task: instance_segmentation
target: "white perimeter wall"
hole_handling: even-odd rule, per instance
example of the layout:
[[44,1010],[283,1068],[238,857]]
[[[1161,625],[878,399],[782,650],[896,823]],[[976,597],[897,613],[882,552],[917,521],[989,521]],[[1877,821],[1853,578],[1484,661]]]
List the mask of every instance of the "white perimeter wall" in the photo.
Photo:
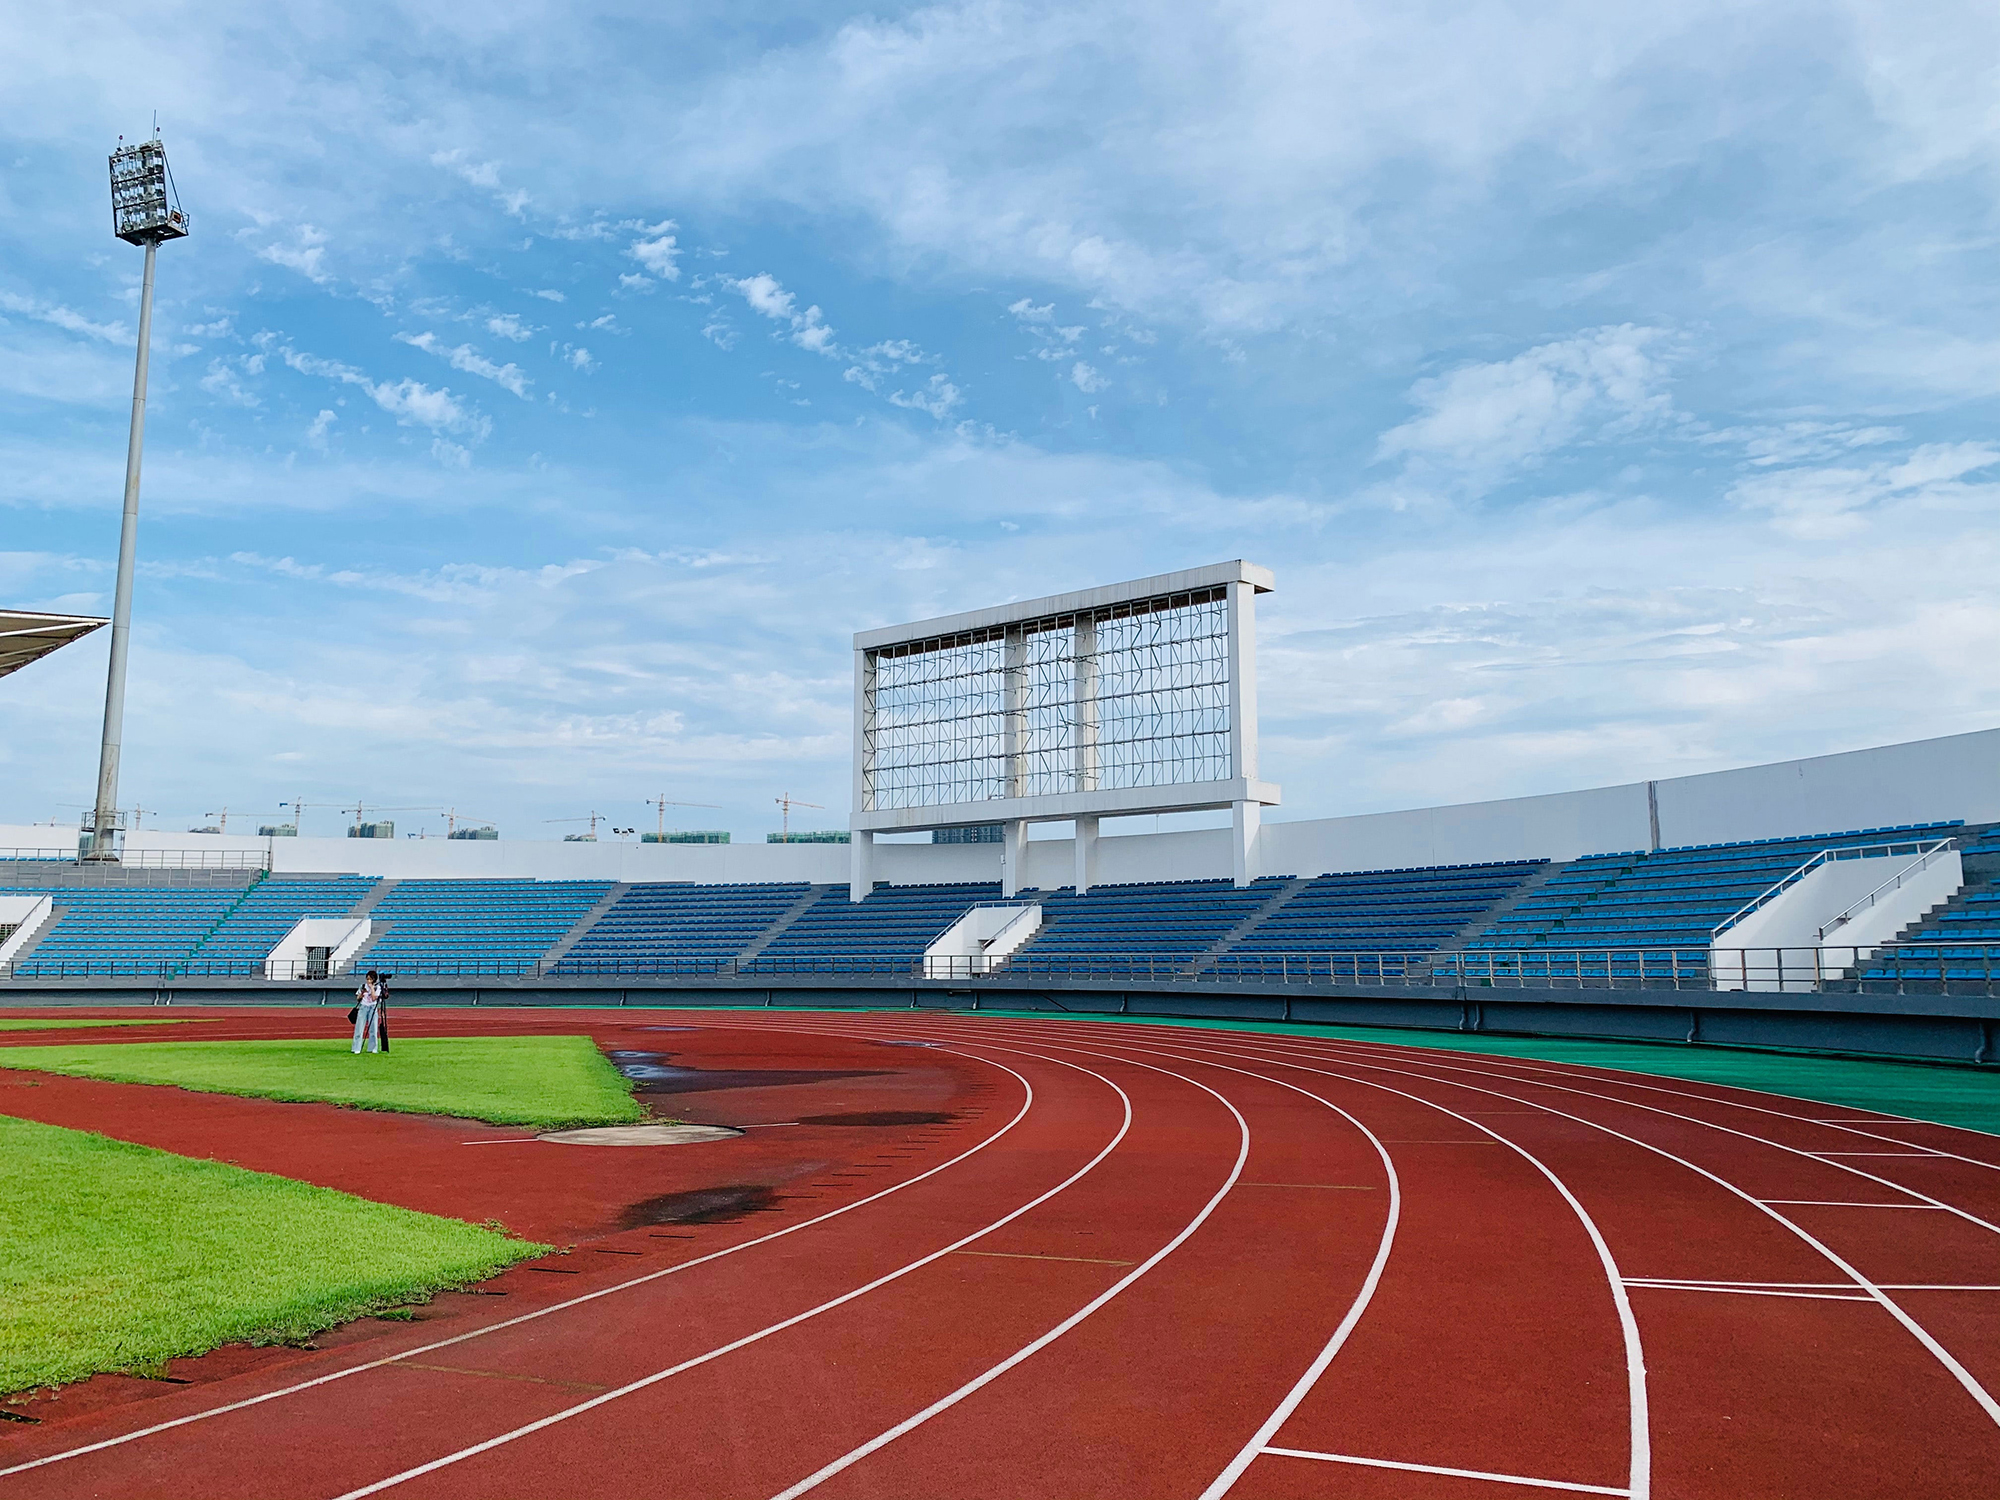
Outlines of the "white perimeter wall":
[[[1655,783],[1662,847],[1943,820],[2000,821],[2000,729],[1660,781]],[[1565,860],[1589,853],[1648,848],[1650,840],[1647,787],[1644,781],[1572,792],[1330,819],[1263,822],[1258,848],[1261,873],[1284,875],[1534,858]],[[846,845],[684,845],[518,841],[272,839],[142,831],[129,839],[132,849],[270,849],[275,871],[350,872],[399,878],[504,876],[561,879],[844,882],[850,853]],[[1230,877],[1228,829],[1121,835],[1108,831],[1099,843],[1099,881],[1104,884]],[[876,844],[875,877],[896,884],[999,880],[1000,845]],[[1029,842],[1025,886],[1061,887],[1073,879],[1072,844],[1067,838]],[[0,848],[74,848],[75,829],[0,825]]]

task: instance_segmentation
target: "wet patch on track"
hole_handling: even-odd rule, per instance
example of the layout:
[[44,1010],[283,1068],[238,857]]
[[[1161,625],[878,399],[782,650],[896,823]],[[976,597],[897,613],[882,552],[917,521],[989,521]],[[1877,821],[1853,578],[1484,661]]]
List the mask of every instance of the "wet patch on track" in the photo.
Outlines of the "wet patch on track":
[[628,1230],[663,1224],[702,1224],[730,1222],[777,1207],[777,1197],[774,1188],[752,1184],[736,1184],[688,1190],[655,1196],[629,1205],[620,1217],[619,1228]]
[[632,1081],[638,1094],[671,1094],[736,1089],[777,1087],[845,1079],[881,1076],[880,1070],[752,1070],[704,1069],[679,1066],[667,1060],[672,1054],[633,1050],[611,1050],[606,1055],[621,1075]]
[[881,1110],[840,1113],[801,1117],[797,1123],[803,1125],[847,1127],[884,1127],[934,1125],[951,1123],[959,1117],[950,1112]]

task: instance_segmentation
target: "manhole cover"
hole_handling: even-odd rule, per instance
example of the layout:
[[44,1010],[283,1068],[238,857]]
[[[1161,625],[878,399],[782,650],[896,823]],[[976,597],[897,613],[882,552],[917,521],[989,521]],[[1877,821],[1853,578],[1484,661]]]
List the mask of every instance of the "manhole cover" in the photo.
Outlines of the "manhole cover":
[[743,1132],[728,1127],[688,1124],[643,1124],[634,1125],[585,1128],[546,1133],[538,1138],[547,1142],[604,1146],[660,1146],[692,1144],[737,1138]]

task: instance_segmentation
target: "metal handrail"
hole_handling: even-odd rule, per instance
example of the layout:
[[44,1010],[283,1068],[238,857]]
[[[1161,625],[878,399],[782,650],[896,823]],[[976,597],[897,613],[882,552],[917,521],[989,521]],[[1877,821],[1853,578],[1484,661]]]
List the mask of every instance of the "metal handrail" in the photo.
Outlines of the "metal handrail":
[[1911,864],[1903,866],[1895,874],[1839,913],[1818,929],[1818,936],[1823,939],[1831,931],[1850,921],[1856,913],[1866,908],[1872,908],[1884,893],[1901,887],[1906,879],[1929,868],[1931,861],[1940,854],[1950,852],[1955,846],[1955,840],[1943,840]]
[[153,869],[157,870],[202,869],[234,870],[269,869],[271,856],[268,850],[248,849],[129,849],[122,851],[117,859],[98,862],[80,859],[75,848],[17,848],[0,848],[0,869],[9,864],[45,863],[66,865],[82,869]]
[[1711,930],[1711,938],[1717,937],[1772,901],[1822,864],[1869,857],[1893,857],[1898,851],[1926,855],[1954,844],[1955,840],[1947,838],[1936,840],[1902,841],[1872,845],[1831,847],[1821,850]]
[[[1836,984],[1864,992],[1886,983],[1902,994],[1913,984],[1975,985],[2000,994],[2000,941],[1913,941],[1847,948],[1787,947],[1734,949],[1719,967],[1705,947],[1666,945],[1632,948],[1565,946],[1513,949],[1381,950],[1225,955],[1204,968],[1185,956],[1149,954],[1029,955],[988,971],[972,956],[927,960],[903,954],[734,957],[503,959],[442,959],[394,964],[393,971],[405,986],[433,978],[543,979],[865,977],[944,981],[998,988],[1024,980],[1195,985],[1250,984],[1283,987],[1348,984],[1388,987],[1726,989],[1819,989]],[[154,963],[30,957],[0,966],[0,980],[122,979],[158,983],[230,979],[344,986],[355,978],[348,965],[323,969],[302,959],[274,966],[264,959],[188,960]]]

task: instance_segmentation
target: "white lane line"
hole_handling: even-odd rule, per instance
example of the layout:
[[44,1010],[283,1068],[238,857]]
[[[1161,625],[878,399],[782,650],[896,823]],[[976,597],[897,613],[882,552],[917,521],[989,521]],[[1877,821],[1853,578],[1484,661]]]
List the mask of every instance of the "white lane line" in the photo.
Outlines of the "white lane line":
[[[1117,1084],[1092,1070],[1044,1056],[1040,1058],[1097,1078],[1117,1093],[1123,1104],[1123,1119],[1117,1133],[1089,1162],[1062,1182],[982,1228],[874,1280],[813,1307],[713,1349],[496,1436],[342,1494],[336,1500],[358,1500],[495,1449],[605,1405],[772,1336],[890,1284],[990,1234],[1064,1191],[1099,1165],[1123,1141],[1132,1123],[1131,1100]],[[1023,1056],[1040,1056],[1017,1048],[995,1047]]]
[[[1628,1488],[1619,1492],[1644,1500],[1650,1494],[1650,1446],[1649,1411],[1643,1354],[1637,1324],[1619,1270],[1605,1240],[1591,1216],[1560,1177],[1532,1153],[1490,1127],[1436,1102],[1378,1082],[1316,1068],[1282,1057],[1273,1058],[1252,1053],[1247,1060],[1271,1063],[1318,1075],[1338,1078],[1396,1095],[1456,1119],[1488,1135],[1526,1160],[1552,1185],[1570,1207],[1589,1237],[1605,1274],[1622,1332],[1627,1365],[1630,1454]],[[1227,1488],[1220,1475],[1201,1500],[1219,1500]],[[1240,1453],[1231,1466],[1230,1484],[1248,1464]],[[1177,1056],[1190,1061],[1184,1054],[1146,1047],[1156,1055]],[[1224,1051],[1220,1054],[1245,1059],[1246,1053]],[[1183,1043],[1199,1052],[1204,1049],[1202,1043]],[[1533,1100],[1512,1099],[1539,1109]],[[1205,1050],[1220,1051],[1210,1042]]]
[[539,1142],[539,1137],[528,1137],[526,1138],[509,1138],[472,1141],[463,1141],[457,1144],[467,1146],[479,1146],[503,1144],[534,1143]]
[[[1578,1068],[1539,1060],[1445,1048],[1418,1048],[1407,1043],[1367,1043],[1427,1061],[1441,1055],[1478,1059],[1513,1070],[1493,1074],[1525,1083],[1535,1082],[1540,1075],[1587,1081],[1676,1097],[1795,1122],[1814,1123],[1842,1129],[1845,1133],[1894,1145],[1916,1144],[1858,1127],[1863,1124],[1959,1131],[1994,1138],[1994,1132],[1883,1112],[1859,1119],[1810,1117],[1788,1110],[1772,1109],[1716,1094],[1640,1081],[1644,1076],[1609,1067]],[[1826,1104],[1741,1085],[1714,1085],[1734,1093],[1750,1094],[1801,1104]],[[1329,1048],[1358,1045],[1341,1038],[1324,1038],[1277,1034],[1309,1048]],[[2000,1163],[1938,1149],[1936,1154],[1989,1170],[2000,1171]]]
[[1260,1450],[1272,1455],[1334,1463],[1422,1473],[1565,1491],[1627,1497],[1633,1493],[1628,1489],[1456,1468],[1278,1447]]
[[[1623,1335],[1627,1359],[1631,1449],[1629,1489],[1610,1491],[1644,1500],[1650,1490],[1650,1439],[1644,1361],[1636,1322],[1618,1270],[1600,1230],[1565,1183],[1529,1151],[1471,1117],[1459,1114],[1443,1105],[1375,1081],[1310,1067],[1291,1058],[1218,1051],[1211,1037],[1204,1035],[1184,1041],[1170,1035],[1165,1041],[1210,1056],[1189,1056],[1186,1050],[1174,1051],[1162,1046],[1146,1047],[1133,1040],[1125,1046],[1156,1055],[1218,1067],[1228,1066],[1213,1061],[1213,1055],[1229,1056],[1334,1078],[1395,1095],[1458,1120],[1486,1134],[1524,1158],[1551,1183],[1570,1206],[1590,1238],[1605,1271]],[[1219,1500],[1261,1450],[1253,1443],[1240,1453],[1203,1495],[1202,1500]],[[1318,1360],[1276,1414],[1277,1425],[1267,1424],[1274,1433],[1327,1367]],[[1545,1108],[1529,1100],[1512,1099],[1539,1111]],[[1322,1353],[1324,1361],[1330,1362],[1337,1345]],[[1058,1028],[1046,1023],[1034,1029],[1044,1032]],[[1336,1335],[1343,1341],[1351,1326]],[[1359,1312],[1350,1314],[1358,1320]]]
[[[1867,1293],[1939,1361],[1996,1425],[2000,1425],[2000,1405],[1975,1376],[1925,1328],[1863,1273],[1803,1227],[1719,1175],[1654,1144],[1595,1121],[1531,1100],[1447,1078],[1355,1060],[1351,1065],[1412,1077],[1520,1103],[1532,1103],[1558,1117],[1569,1119],[1674,1162],[1707,1179],[1770,1217],[1812,1247]],[[1612,1099],[1607,1102],[1700,1125],[1753,1140],[1762,1139],[1726,1126],[1627,1100]],[[1589,1091],[1537,1084],[1555,1091],[1605,1099]],[[1809,1158],[1814,1154],[1762,1140],[1773,1148]],[[1939,1204],[1962,1217],[1973,1218],[1961,1210]],[[1459,1068],[1445,1070],[1476,1073],[1480,1070]],[[1860,1169],[1842,1168],[1859,1173]]]
[[[1437,1078],[1438,1072],[1461,1073],[1545,1089],[1555,1092],[1570,1094],[1686,1122],[1772,1148],[1803,1159],[1817,1161],[1927,1204],[1941,1209],[1976,1226],[2000,1235],[2000,1226],[1979,1217],[1966,1210],[1917,1189],[1876,1174],[1842,1160],[1828,1160],[1825,1153],[1814,1153],[1720,1123],[1642,1102],[1592,1090],[1542,1082],[1537,1079],[1524,1078],[1517,1074],[1489,1068],[1457,1065],[1424,1058],[1418,1060],[1436,1072],[1410,1075],[1424,1077],[1439,1081],[1451,1081]],[[1355,1060],[1355,1054],[1351,1049],[1357,1044],[1341,1043],[1312,1048],[1306,1055]],[[1917,1155],[1945,1155],[1941,1153],[1921,1152]],[[1732,1186],[1732,1190],[1747,1198],[1749,1194],[1743,1194]],[[1372,1068],[1380,1068],[1381,1064],[1366,1064]],[[1657,1092],[1679,1093],[1679,1091],[1658,1090]],[[1588,1075],[1572,1074],[1564,1076],[1584,1077]],[[1339,1047],[1347,1047],[1347,1051],[1333,1050]],[[1879,1153],[1893,1156],[1902,1153]],[[1501,1097],[1514,1098],[1518,1096],[1504,1095]],[[1487,1090],[1475,1090],[1479,1092],[1492,1092]],[[1874,1155],[1878,1153],[1862,1153],[1866,1155]],[[1945,1159],[1960,1159],[1953,1156]],[[1371,1055],[1364,1051],[1362,1056]]]
[[1938,1205],[1927,1203],[1891,1203],[1814,1200],[1794,1200],[1762,1199],[1761,1202],[1768,1204],[1794,1206],[1818,1206],[1904,1210],[1909,1211],[1940,1211]]
[[[957,1389],[775,1495],[772,1500],[794,1500],[980,1390],[1064,1335],[1154,1268],[1198,1230],[1237,1183],[1250,1149],[1251,1135],[1246,1119],[1228,1098],[1187,1075],[1090,1049],[1046,1043],[1060,1050],[1113,1058],[1121,1063],[1181,1080],[1209,1093],[1229,1110],[1239,1126],[1239,1152],[1224,1182],[1200,1210],[1172,1239],[1098,1296],[1044,1334]],[[1017,1051],[995,1044],[994,1050]]]
[[[1026,1079],[1003,1064],[949,1048],[938,1048],[1007,1072],[1021,1083],[1026,1093],[1018,1113],[1004,1127],[958,1156],[870,1196],[796,1224],[669,1267],[471,1331],[234,1402],[162,1422],[121,1435],[1,1469],[1,1478],[128,1443],[168,1430],[269,1402],[554,1314],[685,1271],[817,1225],[913,1186],[970,1158],[1007,1134],[1027,1115],[1034,1101],[1034,1091]],[[799,1028],[807,1035],[832,1034]],[[778,1031],[779,1027],[757,1028]]]
[[1832,1291],[1792,1291],[1740,1286],[1652,1282],[1633,1280],[1627,1285],[1640,1288],[1812,1300],[1831,1300],[1873,1305],[1873,1299],[1857,1288],[1844,1292]]
[[1900,1152],[1874,1151],[1808,1152],[1802,1154],[1823,1158],[1846,1157],[1944,1158],[1944,1154],[1925,1150]]

